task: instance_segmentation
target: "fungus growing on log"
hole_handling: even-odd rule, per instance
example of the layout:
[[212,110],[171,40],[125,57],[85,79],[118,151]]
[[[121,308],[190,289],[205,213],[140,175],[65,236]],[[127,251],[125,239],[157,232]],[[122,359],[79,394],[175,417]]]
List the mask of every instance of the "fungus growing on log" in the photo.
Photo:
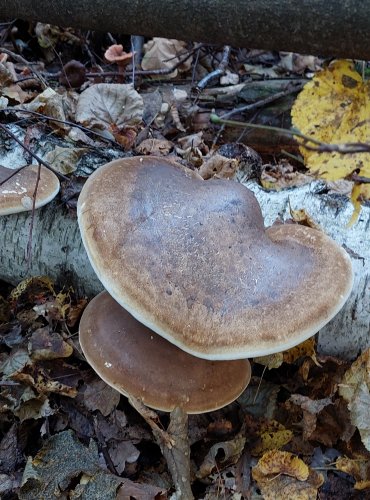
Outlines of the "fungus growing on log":
[[209,361],[192,356],[178,348],[140,323],[104,291],[89,303],[81,318],[79,332],[81,347],[88,362],[103,380],[122,394],[135,397],[151,408],[168,412],[180,407],[185,413],[203,413],[218,409],[234,401],[244,391],[250,380],[251,371],[249,360],[217,361]]
[[59,191],[60,185],[58,178],[55,174],[45,167],[40,166],[40,178],[37,184],[38,170],[38,166],[33,165],[23,168],[16,172],[13,170],[0,166],[0,215],[6,215],[32,210],[33,206],[33,197],[37,185],[37,189],[35,208],[42,207],[53,199]]
[[294,224],[277,225],[265,230],[261,211],[253,194],[240,183],[215,179],[204,181],[197,173],[162,158],[150,157],[136,157],[116,160],[98,169],[87,181],[79,198],[78,215],[82,238],[91,263],[98,277],[111,296],[140,322],[190,354],[210,360],[240,359],[274,353],[293,347],[313,335],[341,309],[351,290],[353,278],[350,260],[346,252],[330,238],[318,230]]

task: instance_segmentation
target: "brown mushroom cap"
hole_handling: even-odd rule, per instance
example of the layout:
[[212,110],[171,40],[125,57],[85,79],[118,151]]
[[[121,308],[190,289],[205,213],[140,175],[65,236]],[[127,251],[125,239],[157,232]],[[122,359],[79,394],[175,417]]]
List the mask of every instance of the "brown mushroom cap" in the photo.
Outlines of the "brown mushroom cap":
[[82,316],[80,324],[80,344],[88,362],[105,382],[126,396],[131,395],[142,400],[147,406],[164,411],[171,411],[176,407],[181,407],[188,413],[201,413],[216,410],[234,401],[243,391],[249,382],[251,373],[249,360],[223,361],[210,361],[191,356],[178,348],[137,321],[106,292],[102,292],[89,303]]
[[93,268],[109,293],[142,323],[191,354],[208,359],[231,359],[261,356],[291,348],[313,335],[341,309],[351,290],[353,280],[351,262],[346,252],[322,232],[304,226],[287,224],[265,229],[260,208],[253,194],[241,184],[230,181],[212,179],[204,182],[196,173],[161,158],[149,157],[136,157],[114,161],[98,169],[85,184],[79,199],[78,214],[82,238]]
[[[6,215],[25,211],[32,210],[32,199],[36,184],[38,172],[38,166],[32,165],[24,168],[16,173],[10,179],[0,186],[0,215]],[[47,168],[41,166],[40,175],[40,180],[38,186],[35,207],[36,209],[46,204],[54,198],[59,191],[60,185],[57,176]],[[0,182],[2,182],[15,172],[10,169],[0,166]]]

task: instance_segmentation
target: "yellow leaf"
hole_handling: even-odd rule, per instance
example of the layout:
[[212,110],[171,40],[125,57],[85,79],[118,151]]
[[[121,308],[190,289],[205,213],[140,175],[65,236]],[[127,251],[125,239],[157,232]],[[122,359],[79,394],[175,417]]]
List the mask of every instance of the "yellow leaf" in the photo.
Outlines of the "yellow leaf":
[[283,353],[283,361],[289,364],[293,363],[298,359],[304,357],[310,357],[314,362],[318,366],[320,366],[316,358],[315,347],[315,337],[311,337],[302,343],[288,350]]
[[281,353],[276,353],[264,356],[261,356],[253,358],[254,362],[261,364],[269,369],[279,368],[282,364],[284,360],[283,359],[283,353],[279,352]]
[[[333,61],[326,69],[321,71],[307,84],[299,95],[292,109],[292,124],[305,135],[326,143],[341,144],[358,142],[370,143],[370,81],[363,81],[361,77],[355,70],[352,62],[345,60]],[[358,153],[346,154],[311,151],[301,145],[300,150],[310,171],[322,178],[333,181],[345,178],[355,172],[359,177],[370,178],[370,153]],[[361,199],[370,199],[370,190],[360,184],[360,191],[355,184],[356,193],[352,193],[353,202],[357,199],[356,213],[358,213]]]
[[351,475],[355,478],[356,482],[354,486],[355,489],[360,490],[370,488],[370,465],[369,461],[367,457],[362,459],[350,459],[346,457],[340,457],[336,462],[336,468],[341,471]]
[[288,452],[274,451],[269,451],[260,459],[256,467],[252,468],[252,476],[257,483],[265,500],[285,500],[289,498],[296,500],[316,500],[318,488],[323,484],[324,480],[322,475],[311,469],[301,460],[296,456]]
[[304,462],[292,453],[282,451],[272,450],[265,453],[259,461],[257,465],[253,470],[254,473],[257,469],[262,475],[277,474],[283,474],[291,476],[301,481],[305,481],[308,477],[309,473],[309,468]]
[[274,429],[274,425],[270,425],[271,428],[267,428],[261,432],[260,437],[261,441],[253,448],[252,453],[255,457],[268,451],[277,450],[281,448],[291,441],[293,437],[293,432],[284,428],[283,426],[279,424],[278,429]]

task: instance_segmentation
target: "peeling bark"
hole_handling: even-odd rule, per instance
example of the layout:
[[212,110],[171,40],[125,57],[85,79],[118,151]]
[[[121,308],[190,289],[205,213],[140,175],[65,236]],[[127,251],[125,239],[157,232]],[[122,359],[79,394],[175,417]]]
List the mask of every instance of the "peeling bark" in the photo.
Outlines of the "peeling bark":
[[368,34],[370,30],[370,2],[358,2],[358,0],[306,0],[302,2],[293,2],[289,0],[200,0],[196,1],[184,0],[117,0],[113,3],[102,0],[0,0],[0,19],[19,18],[78,28],[118,33],[162,37],[272,50],[282,50],[336,57],[345,57],[365,60],[370,59],[370,47],[368,41]]
[[[350,202],[343,196],[323,194],[323,184],[319,182],[279,192],[267,192],[254,182],[250,181],[246,185],[254,191],[261,205],[266,226],[270,225],[278,218],[289,219],[289,202],[293,209],[305,208],[314,220],[334,239],[348,250],[351,256],[355,275],[355,285],[349,300],[340,312],[319,334],[319,351],[324,354],[336,355],[348,359],[354,359],[360,350],[370,346],[370,248],[368,235],[370,227],[370,207],[363,207],[359,220],[351,229],[346,226],[353,210]],[[25,259],[31,217],[29,213],[0,217],[0,278],[14,284],[25,277],[45,274],[62,284],[73,285],[78,293],[89,296],[96,294],[103,289],[89,262],[80,237],[76,218],[70,215],[65,208],[55,202],[36,211],[34,226],[33,246],[33,258],[29,271]]]

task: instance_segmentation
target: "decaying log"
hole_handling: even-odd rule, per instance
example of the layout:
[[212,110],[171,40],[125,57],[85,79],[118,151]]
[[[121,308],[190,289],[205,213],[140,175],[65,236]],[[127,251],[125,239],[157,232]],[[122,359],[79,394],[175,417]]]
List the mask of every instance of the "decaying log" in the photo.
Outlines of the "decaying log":
[[347,0],[339,2],[335,0],[309,0],[294,2],[290,0],[199,0],[195,2],[190,0],[117,0],[113,2],[101,0],[0,0],[0,20],[18,18],[84,29],[90,29],[116,33],[164,37],[241,47],[248,47],[272,50],[283,50],[304,53],[369,60],[370,56],[368,37],[370,29],[370,3],[365,1]]
[[[347,224],[353,210],[350,202],[344,196],[325,194],[322,183],[316,181],[304,186],[278,192],[267,192],[254,182],[250,181],[246,184],[254,191],[261,205],[266,225],[270,225],[278,218],[290,218],[289,205],[294,209],[304,208],[323,229],[340,244],[344,245],[351,256],[355,273],[355,283],[353,291],[345,307],[319,334],[319,349],[321,353],[341,356],[345,358],[354,358],[360,350],[370,346],[370,248],[369,241],[370,217],[370,207],[363,207],[359,220],[353,227],[348,228]],[[57,201],[35,212],[35,216],[32,245],[33,255],[31,266],[28,271],[25,255],[28,240],[31,217],[29,213],[0,217],[0,279],[15,284],[25,276],[48,275],[61,284],[74,286],[80,294],[91,296],[103,289],[92,269],[82,244],[76,219]]]

